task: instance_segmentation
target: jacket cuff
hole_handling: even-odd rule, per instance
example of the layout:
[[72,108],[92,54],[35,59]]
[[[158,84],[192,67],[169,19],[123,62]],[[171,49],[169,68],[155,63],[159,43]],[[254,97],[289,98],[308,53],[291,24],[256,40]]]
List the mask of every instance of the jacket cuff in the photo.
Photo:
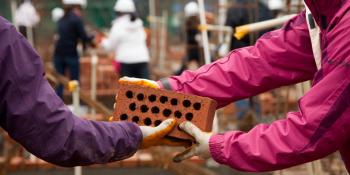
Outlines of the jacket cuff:
[[160,88],[166,90],[173,91],[173,89],[169,80],[169,78],[164,78],[162,79],[161,79],[157,82]]
[[[124,132],[126,136],[124,143],[120,142],[120,143],[116,145],[116,153],[114,157],[111,161],[116,161],[125,159],[130,157],[134,155],[138,150],[141,144],[143,137],[140,127],[136,124],[132,122],[117,122],[117,125],[124,130]],[[124,149],[120,149],[123,148],[124,146]]]
[[213,135],[210,139],[209,144],[210,153],[213,159],[220,164],[225,164],[226,162],[226,157],[225,159],[223,151],[224,147],[224,138],[225,136],[221,134],[217,135]]

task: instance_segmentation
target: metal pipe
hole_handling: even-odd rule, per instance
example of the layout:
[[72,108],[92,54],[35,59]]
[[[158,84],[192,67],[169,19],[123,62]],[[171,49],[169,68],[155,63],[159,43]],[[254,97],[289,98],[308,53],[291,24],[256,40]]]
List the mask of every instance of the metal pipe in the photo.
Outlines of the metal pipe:
[[152,19],[155,18],[156,20],[156,15],[155,0],[149,0],[149,9],[150,15],[149,13],[149,18],[151,33],[151,55],[152,59],[156,59],[157,55],[157,36],[156,38],[157,32],[156,33],[157,26],[157,22]]
[[236,27],[236,33],[233,35],[239,40],[241,39],[249,33],[256,32],[274,27],[281,25],[296,16],[296,14],[290,14],[292,15],[287,15],[282,17],[270,20],[249,24]]
[[80,166],[76,167],[74,167],[74,175],[82,175],[82,167]]
[[233,31],[232,27],[228,26],[214,25],[206,24],[208,25],[202,26],[201,24],[200,28],[201,32],[203,30],[215,31],[226,32],[231,32]]
[[[210,64],[211,62],[210,54],[209,45],[208,31],[205,29],[201,31],[202,33],[202,39],[204,51],[205,64]],[[204,0],[198,0],[198,2],[200,13],[200,20],[201,26],[205,26],[207,25],[206,18],[204,2]]]
[[[218,21],[220,26],[224,26],[226,22],[227,16],[227,9],[225,7],[227,3],[227,0],[219,0],[219,7],[218,5],[219,10],[219,14]],[[222,43],[224,42],[224,38],[225,36],[224,32],[220,31],[219,34],[219,42]]]
[[[96,101],[97,97],[97,70],[98,58],[97,54],[95,50],[93,50],[91,56],[92,54],[91,61],[91,89],[90,93],[91,97],[91,100]],[[93,108],[91,112],[94,120],[96,117],[96,112]]]
[[18,29],[17,23],[15,17],[17,7],[17,3],[16,0],[11,0],[11,4],[9,5],[11,5],[11,9],[12,21],[13,25]]
[[36,47],[34,45],[34,31],[33,27],[26,27],[26,29],[27,39],[32,46],[32,47]]
[[167,23],[168,13],[165,9],[163,12],[161,28],[160,43],[160,49],[159,66],[160,70],[164,70],[165,60],[166,56],[166,52],[167,46],[166,47],[167,29]]

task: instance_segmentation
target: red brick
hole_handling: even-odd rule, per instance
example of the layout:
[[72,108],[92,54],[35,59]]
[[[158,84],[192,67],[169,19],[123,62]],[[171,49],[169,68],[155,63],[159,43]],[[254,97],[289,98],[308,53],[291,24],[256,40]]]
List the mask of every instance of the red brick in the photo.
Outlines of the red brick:
[[[170,118],[175,118],[178,124],[184,121],[190,121],[204,131],[211,132],[213,119],[217,105],[216,101],[203,97],[178,93],[164,90],[160,90],[149,88],[132,85],[121,84],[116,100],[116,109],[114,112],[114,121],[132,121],[138,118],[140,120],[136,123],[140,125],[157,126],[160,122]],[[177,128],[168,135],[170,136],[182,139],[193,139],[188,135],[181,131]]]

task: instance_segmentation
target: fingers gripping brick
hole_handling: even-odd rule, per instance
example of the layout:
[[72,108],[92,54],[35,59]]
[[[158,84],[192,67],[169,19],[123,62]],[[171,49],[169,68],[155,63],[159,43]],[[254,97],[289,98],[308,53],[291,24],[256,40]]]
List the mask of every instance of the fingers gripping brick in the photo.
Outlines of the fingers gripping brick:
[[[163,121],[170,118],[175,118],[178,124],[185,121],[190,121],[203,131],[210,132],[212,128],[212,123],[217,105],[216,101],[212,100],[208,98],[178,93],[170,91],[156,89],[144,87],[142,87],[135,85],[121,84],[116,100],[116,108],[114,112],[114,121],[131,121],[143,126],[158,126]],[[169,134],[169,136],[181,139],[189,140],[193,140],[193,138],[187,134],[181,131],[177,128]]]

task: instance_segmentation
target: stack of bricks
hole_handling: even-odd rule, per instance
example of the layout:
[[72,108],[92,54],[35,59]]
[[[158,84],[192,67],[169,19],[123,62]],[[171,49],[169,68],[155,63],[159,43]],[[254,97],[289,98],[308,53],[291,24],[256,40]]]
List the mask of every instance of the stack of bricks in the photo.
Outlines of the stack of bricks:
[[[183,94],[164,90],[160,90],[146,87],[136,86],[138,85],[121,84],[116,100],[116,108],[114,114],[114,121],[131,121],[143,126],[151,126],[156,127],[163,121],[169,118],[175,118],[178,124],[185,121],[189,121],[193,123],[203,131],[210,132],[212,128],[212,123],[217,105],[216,101],[209,99],[209,98]],[[187,134],[181,131],[176,127],[168,136],[179,139],[192,140],[193,138]]]
[[[97,68],[97,94],[100,95],[114,95],[116,91],[117,87],[117,82],[119,78],[119,76],[116,72],[114,67],[112,63],[113,61],[112,59],[100,57],[98,61]],[[81,58],[80,61],[80,76],[81,90],[84,92],[89,93],[91,88],[91,60],[90,56],[85,58]]]

